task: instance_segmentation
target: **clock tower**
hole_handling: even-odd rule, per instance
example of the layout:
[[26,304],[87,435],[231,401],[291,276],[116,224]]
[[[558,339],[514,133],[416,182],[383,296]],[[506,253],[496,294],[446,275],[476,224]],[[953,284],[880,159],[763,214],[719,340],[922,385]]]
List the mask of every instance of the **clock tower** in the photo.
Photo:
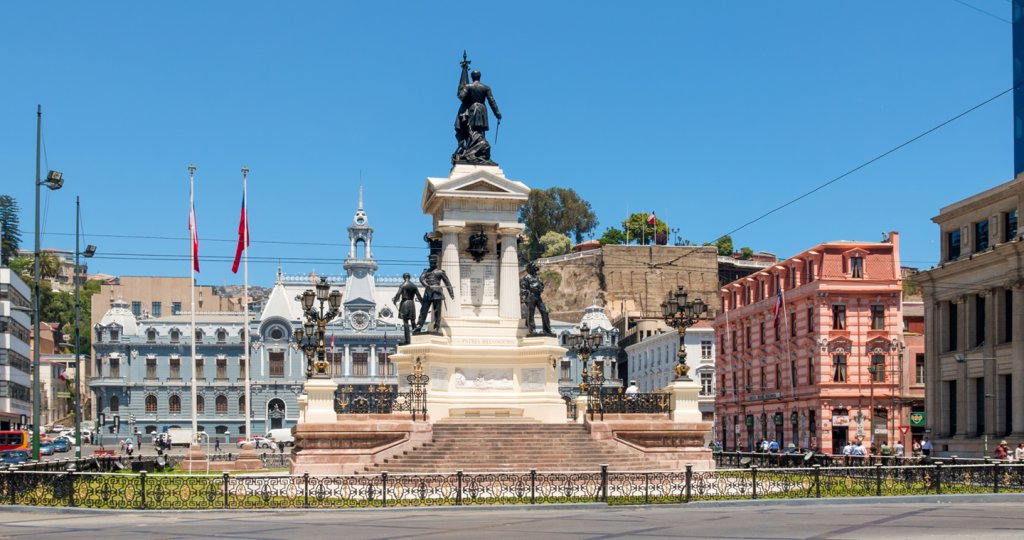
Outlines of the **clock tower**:
[[343,265],[347,274],[345,283],[344,302],[344,322],[354,330],[361,331],[369,329],[376,321],[376,295],[374,275],[378,267],[371,250],[373,231],[369,224],[367,215],[363,207],[362,185],[359,189],[359,204],[348,230],[350,245],[349,253]]

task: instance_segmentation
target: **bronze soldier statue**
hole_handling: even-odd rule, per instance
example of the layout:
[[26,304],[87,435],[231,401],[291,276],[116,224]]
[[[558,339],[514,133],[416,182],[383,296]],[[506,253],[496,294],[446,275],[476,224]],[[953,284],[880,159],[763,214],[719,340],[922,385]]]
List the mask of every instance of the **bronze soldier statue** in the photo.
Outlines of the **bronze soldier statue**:
[[428,312],[432,312],[431,333],[440,333],[441,308],[445,298],[442,290],[446,287],[449,294],[455,301],[453,288],[444,270],[437,268],[438,258],[435,254],[428,257],[430,267],[421,272],[420,281],[424,288],[420,312],[416,330],[417,333],[423,332],[423,328]]
[[[538,268],[535,262],[530,262],[527,266],[527,275],[523,277],[520,283],[521,291],[525,300],[526,310],[526,324],[530,335],[540,335],[554,336],[551,328],[548,308],[547,308],[542,299],[542,295],[544,288],[544,284],[537,276]],[[542,320],[542,332],[539,334],[536,330],[535,313],[539,309]]]
[[411,340],[411,327],[415,324],[416,314],[416,309],[415,302],[418,301],[423,305],[423,300],[417,286],[411,282],[411,277],[409,273],[403,273],[403,282],[399,287],[392,301],[398,306],[399,316],[403,322],[404,330],[405,344],[409,344]]
[[484,135],[489,129],[487,106],[489,104],[500,126],[501,114],[489,86],[480,82],[481,74],[479,70],[474,70],[469,74],[469,63],[464,52],[462,71],[457,94],[461,104],[455,122],[455,130],[458,146],[452,157],[452,163],[466,163],[482,165],[496,165],[490,158],[491,147]]

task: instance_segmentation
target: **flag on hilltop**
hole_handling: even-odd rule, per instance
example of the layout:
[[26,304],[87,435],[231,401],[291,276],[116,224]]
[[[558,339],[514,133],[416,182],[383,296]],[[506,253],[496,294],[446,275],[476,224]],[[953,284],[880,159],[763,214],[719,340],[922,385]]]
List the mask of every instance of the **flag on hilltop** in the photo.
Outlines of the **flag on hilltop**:
[[190,207],[189,223],[188,226],[190,233],[193,268],[196,272],[200,271],[198,258],[199,248],[199,243],[196,222],[196,218],[194,208],[194,203]]
[[656,217],[655,212],[652,211],[650,215],[648,216],[647,221],[648,224],[653,226],[656,222]]
[[247,212],[245,206],[245,197],[243,196],[239,225],[238,230],[238,238],[234,260],[232,266],[232,272],[237,273],[243,251],[249,246],[249,238],[247,216]]

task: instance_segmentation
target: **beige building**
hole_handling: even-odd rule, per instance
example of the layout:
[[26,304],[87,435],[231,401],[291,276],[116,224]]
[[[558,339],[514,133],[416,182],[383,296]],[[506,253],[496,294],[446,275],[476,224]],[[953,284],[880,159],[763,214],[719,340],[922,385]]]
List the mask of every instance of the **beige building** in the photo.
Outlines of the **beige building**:
[[1024,245],[1018,229],[1019,210],[1024,199],[1024,180],[1023,176],[943,208],[933,220],[939,226],[941,261],[938,266],[916,276],[923,288],[926,326],[926,419],[936,451],[941,455],[978,456],[992,452],[1001,439],[1008,439],[1012,448],[1024,439],[1024,272]]
[[[109,280],[101,286],[100,291],[92,297],[90,326],[95,327],[116,301],[124,301],[137,320],[189,313],[191,298],[190,277],[123,276]],[[212,286],[197,286],[195,290],[196,308],[197,313],[241,312],[241,298],[217,296]],[[83,405],[83,416],[93,419],[90,392],[85,392],[86,401]],[[86,386],[93,375],[95,367],[91,361],[83,364]],[[96,359],[95,347],[90,356]]]

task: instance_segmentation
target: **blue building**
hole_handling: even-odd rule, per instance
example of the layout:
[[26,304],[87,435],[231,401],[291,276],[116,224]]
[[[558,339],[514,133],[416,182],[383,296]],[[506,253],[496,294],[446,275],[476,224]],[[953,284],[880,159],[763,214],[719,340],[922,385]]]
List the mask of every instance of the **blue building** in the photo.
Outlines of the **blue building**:
[[[297,398],[304,390],[306,358],[293,342],[292,330],[302,324],[301,293],[320,279],[316,274],[289,277],[278,270],[273,289],[257,314],[197,312],[195,329],[198,429],[225,441],[245,437],[246,399],[243,324],[249,324],[251,360],[249,413],[253,433],[262,434],[272,429],[293,427],[299,417]],[[109,441],[136,432],[151,434],[175,427],[191,428],[192,373],[190,313],[184,311],[161,317],[135,316],[125,301],[116,301],[94,328],[94,375],[89,384],[96,404],[97,426]],[[350,245],[343,276],[327,276],[328,282],[343,291],[343,309],[327,328],[327,355],[335,382],[344,387],[360,388],[396,382],[394,366],[387,360],[402,338],[401,326],[392,299],[402,278],[377,276],[371,247],[373,233],[360,196],[359,206],[348,229]]]

